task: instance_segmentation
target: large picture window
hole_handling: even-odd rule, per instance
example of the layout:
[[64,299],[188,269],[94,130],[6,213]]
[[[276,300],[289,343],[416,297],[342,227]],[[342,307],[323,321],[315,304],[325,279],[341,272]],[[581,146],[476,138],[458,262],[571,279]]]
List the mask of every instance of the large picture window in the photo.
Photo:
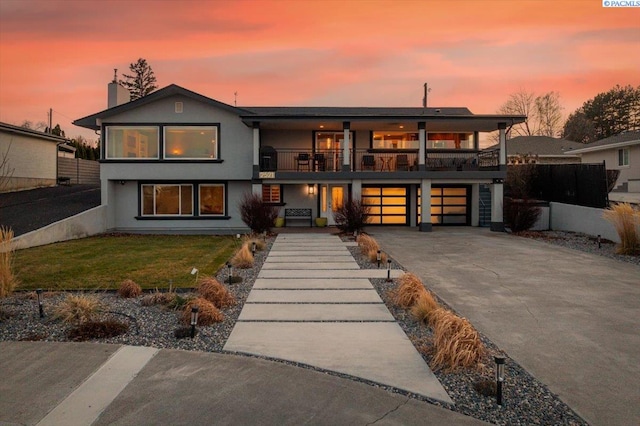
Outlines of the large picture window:
[[193,215],[193,185],[153,185],[142,185],[142,216],[188,216]]
[[474,133],[428,133],[427,138],[427,149],[474,149]]
[[199,212],[200,215],[210,215],[223,216],[225,212],[225,201],[224,184],[201,184],[199,187],[199,197],[200,201]]
[[218,159],[218,131],[216,126],[164,126],[164,159]]
[[106,159],[130,159],[141,158],[158,159],[159,132],[158,127],[152,126],[106,126]]
[[419,147],[419,137],[418,133],[414,132],[386,131],[375,131],[373,134],[372,149],[413,149],[417,150]]

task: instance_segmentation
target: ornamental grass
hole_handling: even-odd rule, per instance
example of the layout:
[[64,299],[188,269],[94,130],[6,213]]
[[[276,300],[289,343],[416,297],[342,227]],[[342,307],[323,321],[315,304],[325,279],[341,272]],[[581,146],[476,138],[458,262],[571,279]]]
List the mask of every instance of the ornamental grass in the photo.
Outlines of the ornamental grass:
[[243,238],[243,244],[246,244],[251,249],[252,244],[255,243],[256,245],[256,249],[257,251],[261,251],[265,249],[266,247],[266,243],[264,239],[259,236],[255,234],[250,234],[252,235],[245,235]]
[[429,291],[426,290],[418,296],[416,301],[410,309],[411,314],[415,320],[426,325],[432,325],[435,317],[435,313],[440,307],[440,306],[434,297]]
[[138,284],[131,280],[127,279],[122,282],[119,286],[117,291],[118,295],[122,298],[136,298],[142,294],[142,288]]
[[156,291],[156,292],[143,296],[140,302],[142,306],[164,305],[168,305],[175,301],[177,294],[174,292],[162,292]]
[[[371,263],[377,263],[377,255],[378,249],[374,250],[370,249],[368,252],[364,253]],[[381,251],[380,253],[381,257],[381,265],[386,265],[387,259],[388,259],[387,254]]]
[[366,255],[372,251],[376,252],[380,249],[379,245],[376,240],[372,237],[366,234],[359,234],[357,238],[357,242],[360,249],[362,253]]
[[12,229],[8,227],[0,226],[0,298],[8,297],[14,291],[18,284],[17,278],[13,272],[13,257],[14,251],[11,242],[14,236]]
[[216,279],[212,277],[207,277],[202,279],[201,279],[196,291],[201,297],[211,302],[219,309],[235,305],[236,301],[235,297],[231,294],[227,288]]
[[101,311],[102,305],[95,296],[85,295],[76,295],[70,294],[54,308],[54,317],[61,320],[66,323],[84,323],[93,320],[96,315]]
[[182,322],[186,325],[190,325],[191,321],[191,315],[192,307],[197,306],[198,308],[198,318],[197,325],[202,326],[212,325],[212,324],[224,321],[224,316],[213,303],[201,297],[189,300],[184,307],[182,315]]
[[640,211],[635,209],[629,203],[620,203],[604,211],[603,216],[605,219],[613,224],[621,241],[617,248],[617,254],[629,255],[640,254]]
[[444,369],[445,371],[452,372],[462,368],[478,368],[483,357],[486,351],[478,333],[467,319],[459,317],[450,311],[442,309],[437,309],[433,326],[434,336],[434,353],[431,364],[431,367],[435,369]]
[[230,262],[234,267],[242,269],[247,269],[252,267],[254,263],[254,258],[249,247],[246,242],[238,251],[233,257]]
[[399,286],[390,293],[392,303],[396,306],[406,309],[412,307],[416,302],[421,294],[425,293],[426,289],[420,279],[415,275],[411,273],[406,273],[398,278]]

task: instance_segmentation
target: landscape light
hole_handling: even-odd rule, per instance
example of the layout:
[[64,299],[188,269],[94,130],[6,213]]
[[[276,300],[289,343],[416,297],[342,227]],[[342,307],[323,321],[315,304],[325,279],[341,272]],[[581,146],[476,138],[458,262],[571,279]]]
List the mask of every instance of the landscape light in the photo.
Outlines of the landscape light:
[[36,291],[39,309],[39,314],[40,318],[44,318],[43,301],[42,297],[43,290],[40,288],[39,287]]
[[193,339],[195,336],[195,330],[197,323],[198,317],[198,313],[199,309],[198,306],[193,306],[191,310],[191,320],[190,325],[191,323],[191,338]]
[[256,256],[255,255],[256,251],[256,242],[254,242],[256,241],[252,242],[252,248],[251,246],[252,255]]
[[601,236],[599,233],[597,236],[597,241],[598,247],[600,250],[601,246]]
[[227,262],[226,264],[228,272],[228,284],[231,285],[232,283],[233,266],[232,265],[230,262]]
[[504,380],[504,376],[505,356],[494,356],[494,360],[496,364],[496,382],[497,388],[496,397],[498,405],[502,405],[503,400],[502,395],[502,389]]
[[387,277],[386,281],[389,282],[391,282],[390,272],[391,270],[391,259],[388,259],[387,262]]
[[376,258],[377,260],[377,267],[380,268],[381,262],[381,250],[377,250]]

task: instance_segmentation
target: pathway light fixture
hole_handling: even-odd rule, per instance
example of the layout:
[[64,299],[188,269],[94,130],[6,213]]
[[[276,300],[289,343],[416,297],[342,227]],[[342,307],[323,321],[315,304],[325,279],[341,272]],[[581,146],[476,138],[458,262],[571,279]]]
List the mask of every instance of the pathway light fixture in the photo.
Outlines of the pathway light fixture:
[[252,243],[251,251],[253,256],[255,256],[256,252],[256,243],[255,241],[253,242]]
[[233,267],[231,263],[229,262],[226,263],[228,274],[228,284],[231,285],[232,283]]
[[597,236],[597,243],[599,250],[601,247],[601,236],[599,233]]
[[377,260],[377,267],[380,268],[381,262],[381,250],[377,250],[376,258]]
[[390,273],[391,271],[391,259],[388,259],[387,262],[387,277],[386,281],[389,282],[393,281],[391,279]]
[[504,376],[505,356],[499,355],[498,356],[494,356],[494,360],[496,364],[496,399],[498,405],[502,405],[503,401],[503,397],[502,393],[503,389]]
[[40,318],[44,318],[43,301],[43,290],[40,288],[39,287],[36,291],[38,304],[39,310],[39,316]]
[[191,338],[192,340],[195,336],[195,331],[197,323],[198,317],[198,313],[199,309],[198,306],[193,306],[191,310],[191,322],[190,320],[191,328]]

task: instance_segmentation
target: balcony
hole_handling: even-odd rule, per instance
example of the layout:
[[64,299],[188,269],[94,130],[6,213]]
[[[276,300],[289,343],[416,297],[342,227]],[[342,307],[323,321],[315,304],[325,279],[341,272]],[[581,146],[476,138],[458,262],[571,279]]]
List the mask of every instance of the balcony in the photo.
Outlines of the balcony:
[[[318,150],[290,149],[263,147],[260,156],[260,171],[301,172],[338,172],[342,171],[343,158],[342,151],[334,150]],[[350,151],[351,160],[350,165],[351,171],[360,172],[383,172],[418,171],[418,152],[414,150],[395,151],[387,150],[355,149]],[[425,167],[426,171],[462,171],[497,170],[499,164],[498,151],[485,152],[450,150],[430,150],[426,152]]]

